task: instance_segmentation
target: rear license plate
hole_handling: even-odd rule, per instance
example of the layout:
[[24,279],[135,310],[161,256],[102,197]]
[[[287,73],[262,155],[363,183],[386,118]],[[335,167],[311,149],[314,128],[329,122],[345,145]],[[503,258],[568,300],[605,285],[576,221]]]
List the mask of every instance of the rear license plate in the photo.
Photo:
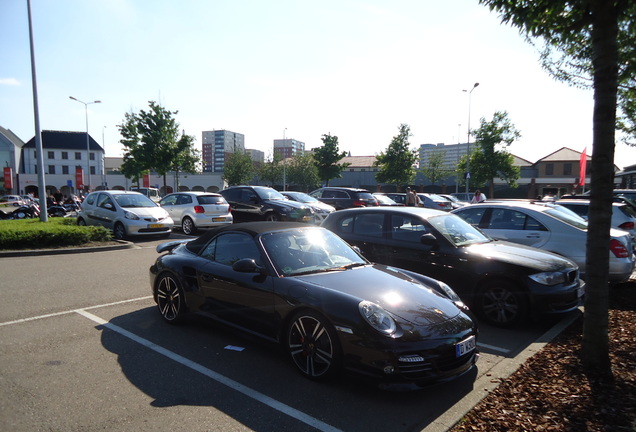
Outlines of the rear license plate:
[[460,357],[465,354],[469,352],[474,350],[476,347],[476,340],[475,336],[470,336],[469,338],[455,345],[456,353],[456,357]]
[[162,228],[165,226],[162,224],[149,224],[148,227],[151,228]]
[[214,219],[213,217],[213,222],[223,222],[225,221],[225,217],[215,217]]

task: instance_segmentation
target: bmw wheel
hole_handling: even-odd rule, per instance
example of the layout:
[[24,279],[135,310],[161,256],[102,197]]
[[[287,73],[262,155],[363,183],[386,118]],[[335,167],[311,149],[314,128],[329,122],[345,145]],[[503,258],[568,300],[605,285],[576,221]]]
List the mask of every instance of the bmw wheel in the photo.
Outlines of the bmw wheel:
[[170,324],[175,324],[182,321],[185,311],[186,306],[183,291],[178,281],[171,275],[165,274],[158,280],[156,291],[156,300],[159,311],[163,319]]
[[119,222],[115,224],[113,232],[114,233],[114,237],[119,240],[123,240],[126,236],[126,230],[124,226],[121,222]]
[[285,347],[295,365],[302,375],[313,380],[321,380],[333,376],[340,368],[341,354],[336,333],[331,324],[323,316],[311,311],[303,311],[294,316],[287,330],[285,341]]
[[507,327],[518,324],[526,319],[528,313],[529,307],[527,296],[513,284],[503,281],[494,281],[489,283],[481,289],[476,299],[476,310],[477,314],[490,324],[502,327]]
[[189,235],[196,233],[197,229],[194,223],[191,218],[187,217],[185,217],[182,222],[182,230],[184,234]]
[[265,219],[266,221],[270,221],[275,222],[280,220],[280,219],[279,215],[274,212],[270,212],[266,214]]

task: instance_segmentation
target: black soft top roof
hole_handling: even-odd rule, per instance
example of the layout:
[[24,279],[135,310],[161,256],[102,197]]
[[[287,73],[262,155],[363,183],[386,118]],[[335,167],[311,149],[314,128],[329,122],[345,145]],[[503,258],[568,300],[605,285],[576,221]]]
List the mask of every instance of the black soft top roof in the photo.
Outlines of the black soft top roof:
[[201,250],[212,238],[220,233],[228,231],[235,231],[244,232],[254,237],[260,234],[280,230],[306,228],[311,228],[316,226],[305,223],[293,222],[279,222],[262,221],[258,222],[250,222],[236,223],[209,230],[196,239],[186,243],[186,248],[192,252],[198,254]]

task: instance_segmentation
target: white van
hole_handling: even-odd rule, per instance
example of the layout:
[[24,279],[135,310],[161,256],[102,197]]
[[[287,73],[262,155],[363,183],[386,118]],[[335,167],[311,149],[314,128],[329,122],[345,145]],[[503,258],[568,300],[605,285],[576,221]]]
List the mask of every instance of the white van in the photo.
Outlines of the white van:
[[141,193],[146,196],[150,199],[155,202],[159,202],[161,198],[160,194],[159,193],[159,189],[151,187],[144,187],[136,188],[138,187],[134,187],[129,190]]

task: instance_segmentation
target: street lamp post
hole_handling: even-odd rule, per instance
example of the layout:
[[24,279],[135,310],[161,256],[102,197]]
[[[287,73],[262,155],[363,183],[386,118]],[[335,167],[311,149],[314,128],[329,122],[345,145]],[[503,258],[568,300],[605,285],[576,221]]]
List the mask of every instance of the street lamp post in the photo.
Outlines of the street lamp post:
[[466,194],[470,193],[469,192],[470,170],[470,129],[471,107],[471,96],[472,92],[480,83],[475,83],[473,87],[470,91],[466,90],[463,91],[469,93],[469,98],[468,121],[467,144],[467,151],[466,172]]
[[92,102],[84,102],[72,96],[68,97],[73,100],[83,104],[85,107],[85,111],[86,133],[86,138],[87,160],[87,170],[88,188],[88,192],[90,192],[91,179],[90,166],[90,145],[89,140],[88,119],[88,115],[87,106],[90,104],[94,104],[101,103],[100,99]]
[[283,191],[286,191],[286,153],[285,149],[286,143],[286,132],[287,128],[284,128],[283,139],[282,155],[283,159]]
[[105,168],[105,133],[106,125],[104,125],[102,129],[102,146],[103,150],[102,159],[102,186],[104,190],[107,189],[106,175]]
[[[457,137],[458,145],[456,153],[456,162],[457,164],[456,167],[459,163],[459,155],[460,145],[459,147],[460,142],[461,124],[458,124],[458,133]],[[459,183],[460,177],[459,179],[460,174],[458,170],[457,169],[456,180],[456,193],[460,192],[459,191]]]

